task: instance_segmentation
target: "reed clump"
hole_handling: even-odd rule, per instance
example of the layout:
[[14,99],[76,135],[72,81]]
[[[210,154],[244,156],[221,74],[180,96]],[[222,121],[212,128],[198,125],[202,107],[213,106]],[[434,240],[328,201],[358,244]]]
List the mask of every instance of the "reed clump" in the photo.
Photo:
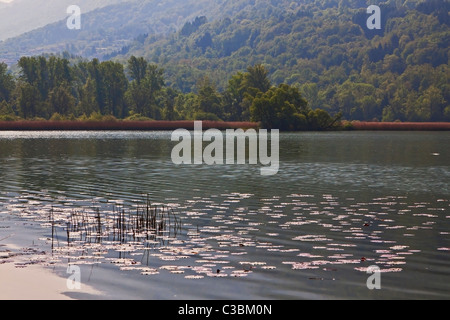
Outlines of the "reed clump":
[[66,231],[64,232],[68,245],[75,241],[90,243],[94,242],[101,243],[106,241],[121,244],[140,241],[165,241],[165,239],[176,237],[177,233],[181,230],[181,220],[177,213],[172,208],[162,204],[153,204],[148,197],[143,203],[139,203],[134,206],[128,208],[124,205],[119,206],[115,205],[109,210],[97,205],[93,206],[88,209],[71,211],[69,215],[57,214],[56,210],[52,208],[48,216],[50,225],[52,226],[52,239],[57,236],[55,231],[57,226],[63,227]]

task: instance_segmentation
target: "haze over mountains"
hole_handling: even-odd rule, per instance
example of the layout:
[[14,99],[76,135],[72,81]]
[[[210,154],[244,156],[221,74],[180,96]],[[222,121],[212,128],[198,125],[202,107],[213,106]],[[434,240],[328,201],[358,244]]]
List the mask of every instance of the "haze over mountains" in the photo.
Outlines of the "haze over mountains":
[[[23,55],[34,55],[44,53],[53,53],[66,51],[87,57],[99,57],[118,49],[132,40],[140,34],[165,34],[175,31],[188,20],[209,12],[213,15],[214,7],[223,0],[214,1],[174,0],[161,1],[157,0],[82,0],[78,1],[66,0],[17,0],[0,10],[0,40],[19,34],[22,35],[7,40],[0,44],[0,61],[13,62]],[[69,30],[66,25],[68,17],[66,10],[68,6],[75,3],[80,7],[82,12],[82,30]]]
[[88,12],[94,9],[126,1],[124,0],[79,0],[75,1],[71,0],[14,0],[10,3],[0,2],[0,40],[4,40],[47,25],[54,22],[67,18],[66,8],[75,2],[82,8],[84,12]]
[[[308,18],[314,12],[319,13],[313,20],[321,23],[325,12],[329,19],[335,20],[327,22],[330,26],[340,23],[354,22],[356,14],[360,14],[358,23],[363,29],[367,18],[365,11],[368,4],[387,4],[391,7],[401,7],[405,9],[412,9],[425,0],[303,0],[292,1],[280,0],[274,1],[260,0],[94,0],[15,0],[8,4],[0,2],[0,40],[9,40],[0,43],[0,60],[12,64],[24,55],[35,55],[43,53],[56,53],[65,51],[88,58],[109,58],[124,47],[133,44],[133,40],[143,41],[143,35],[165,35],[179,31],[186,21],[193,21],[196,17],[205,16],[211,22],[226,18],[238,23],[264,19],[269,23],[283,12],[295,14],[301,12],[305,13],[302,19]],[[68,30],[66,24],[67,17],[66,8],[75,2],[82,10],[82,30]],[[427,0],[430,2],[438,2],[445,9],[444,1]],[[369,33],[365,30],[368,37],[379,34],[375,31]],[[354,11],[346,16],[346,9]],[[348,25],[350,33],[355,25]],[[329,14],[332,9],[334,16]],[[383,16],[384,22],[388,19]]]

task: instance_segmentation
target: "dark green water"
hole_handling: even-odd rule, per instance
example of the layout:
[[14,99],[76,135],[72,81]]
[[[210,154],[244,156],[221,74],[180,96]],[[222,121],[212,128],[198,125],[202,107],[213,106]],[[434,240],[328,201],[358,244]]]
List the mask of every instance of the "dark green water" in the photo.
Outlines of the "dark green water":
[[[104,211],[114,215],[114,205],[131,206],[148,195],[152,200],[172,206],[184,222],[179,233],[150,248],[141,243],[133,243],[133,250],[125,251],[114,242],[78,243],[83,254],[54,251],[58,265],[54,270],[64,275],[64,268],[69,262],[79,264],[82,271],[82,281],[101,290],[106,298],[179,299],[215,299],[225,298],[248,299],[345,299],[450,298],[450,147],[450,132],[363,132],[282,134],[280,138],[280,170],[276,176],[262,177],[258,165],[203,165],[177,166],[172,163],[170,133],[155,132],[0,132],[0,225],[0,237],[13,235],[7,241],[27,246],[36,234],[35,243],[51,253],[50,241],[41,239],[51,236],[51,228],[43,224],[51,208],[63,215],[75,210],[88,210],[96,202]],[[371,264],[381,268],[381,290],[369,290],[365,284],[369,275],[365,271]],[[57,246],[64,252],[64,225],[60,224]],[[142,275],[143,267],[159,274]],[[94,251],[102,251],[101,256],[93,257]]]

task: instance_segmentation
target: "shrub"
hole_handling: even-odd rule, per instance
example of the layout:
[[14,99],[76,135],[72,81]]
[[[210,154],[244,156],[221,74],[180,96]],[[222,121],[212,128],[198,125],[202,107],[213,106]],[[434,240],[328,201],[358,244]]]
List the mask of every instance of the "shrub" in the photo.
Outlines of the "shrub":
[[304,114],[296,113],[293,115],[291,131],[292,130],[297,131],[303,131],[308,129],[308,122],[306,117]]
[[145,116],[142,116],[141,114],[130,112],[130,116],[124,119],[126,121],[154,121],[153,119]]
[[17,120],[17,117],[13,115],[0,115],[0,121],[13,121]]
[[351,131],[349,130],[354,130],[355,128],[352,122],[348,121],[346,121],[342,123],[342,129],[344,130]]
[[54,113],[50,119],[50,121],[61,121],[65,120],[64,116],[62,116],[62,115],[58,113]]
[[447,121],[450,121],[450,106],[447,106],[444,111],[444,115]]
[[198,112],[194,114],[194,120],[198,120],[213,121],[222,121],[218,116],[212,113],[202,112]]
[[117,118],[112,115],[104,115],[101,120],[101,121],[106,122],[114,122],[118,121]]
[[33,121],[42,122],[48,121],[44,118],[40,117],[35,117],[31,120]]
[[308,116],[309,126],[310,130],[322,130],[329,129],[331,125],[333,120],[329,114],[325,111],[320,109],[315,109],[317,110],[311,111],[309,112]]
[[88,119],[88,121],[101,121],[103,120],[103,116],[99,113],[97,112],[93,112]]
[[75,120],[79,121],[88,121],[89,119],[86,114],[83,114]]
[[0,121],[13,121],[17,120],[15,113],[12,108],[7,102],[3,100],[0,104]]

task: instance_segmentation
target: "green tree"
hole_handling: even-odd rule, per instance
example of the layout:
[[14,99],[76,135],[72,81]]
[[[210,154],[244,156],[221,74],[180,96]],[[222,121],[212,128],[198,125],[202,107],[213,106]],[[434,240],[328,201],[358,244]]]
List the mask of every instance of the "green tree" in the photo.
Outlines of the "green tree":
[[5,63],[0,63],[0,101],[10,101],[13,92],[15,87],[15,83],[14,78],[11,74],[8,73],[7,66]]
[[131,56],[128,62],[127,67],[128,65],[129,75],[133,81],[134,79],[139,85],[146,76],[147,72],[148,63],[143,57],[137,58],[135,56]]
[[104,89],[105,87],[105,105],[103,110],[101,110],[103,115],[112,115],[118,118],[124,118],[128,113],[125,107],[125,93],[127,89],[128,83],[124,73],[124,68],[122,64],[109,61],[100,63],[100,69],[102,74]]
[[333,129],[339,122],[342,116],[342,114],[338,114],[333,118],[329,113],[325,111],[320,109],[315,109],[317,110],[311,111],[308,114],[308,126],[309,130],[324,130]]
[[232,76],[228,83],[227,88],[223,96],[224,110],[224,119],[231,121],[250,121],[250,116],[249,105],[244,102],[245,96],[244,77],[244,73],[240,72]]
[[[72,86],[73,77],[71,68],[68,60],[53,56],[47,58],[43,56],[37,57],[23,57],[19,60],[18,64],[21,69],[21,80],[31,86],[39,92],[39,101],[36,107],[32,108],[31,106],[27,107],[30,111],[34,109],[39,116],[47,118],[53,113],[55,99],[61,99],[61,94],[67,94],[68,101],[73,101]],[[26,105],[25,101],[29,101],[30,97],[38,98],[38,96],[30,93],[29,87],[20,90],[21,100]],[[59,98],[55,98],[57,94]],[[60,87],[63,86],[64,90]]]
[[442,94],[441,90],[440,90],[434,86],[430,86],[422,95],[419,99],[419,104],[423,106],[421,107],[429,110],[430,114],[429,120],[434,121],[438,121],[442,119],[444,114],[444,110],[446,106],[446,102]]
[[[133,79],[129,86],[129,90],[125,93],[127,104],[133,113],[138,114],[155,119],[161,118],[161,108],[156,104],[156,100],[160,92],[164,86],[164,75],[163,77],[164,70],[160,69],[157,65],[147,63],[144,59],[130,59],[128,62],[128,67],[131,71],[130,75]],[[144,72],[145,69],[145,75],[143,78]]]
[[16,115],[14,111],[11,106],[5,101],[7,100],[2,100],[0,103],[0,121],[13,121],[16,119]]
[[447,121],[450,121],[450,106],[447,106],[444,110],[444,116]]
[[319,96],[319,88],[317,84],[316,83],[312,83],[308,82],[301,86],[301,91],[308,102],[308,105],[313,109],[319,108],[322,104],[322,102]]
[[175,109],[176,99],[180,94],[180,93],[172,88],[168,87],[162,90],[158,100],[157,104],[162,106],[162,119],[170,121],[179,120],[180,118],[179,114],[177,113]]
[[[211,117],[210,114],[213,114],[220,118],[223,116],[222,103],[222,98],[215,87],[211,82],[207,77],[200,81],[199,85],[198,94],[198,103],[196,113],[196,120],[206,120],[215,119],[215,117]],[[205,119],[200,119],[203,117]]]
[[23,57],[18,60],[18,65],[21,69],[21,79],[26,82],[30,84],[35,84],[39,81],[40,73],[38,67],[38,62],[36,58],[34,57]]
[[174,108],[176,113],[179,114],[179,115],[181,119],[190,120],[194,120],[195,118],[195,113],[197,112],[198,108],[197,109],[198,103],[198,97],[196,94],[192,93],[187,93],[189,94],[181,94],[176,98],[175,99],[175,104]]
[[69,60],[59,58],[52,55],[48,60],[47,65],[48,69],[49,83],[49,89],[51,90],[60,86],[62,83],[66,83],[67,86],[70,86],[73,79],[72,72],[70,65]]
[[256,96],[258,92],[266,93],[271,87],[270,81],[268,77],[268,71],[262,64],[258,64],[252,67],[248,67],[247,72],[244,76],[243,85],[245,88],[247,93],[254,97]]
[[98,105],[98,109],[101,114],[106,114],[109,110],[106,109],[106,90],[104,78],[103,73],[101,69],[99,60],[95,58],[90,62],[87,65],[88,72],[89,76],[93,83],[92,87],[95,87],[95,105]]
[[385,122],[392,122],[396,120],[396,116],[394,112],[392,107],[390,106],[388,106],[383,109],[382,117],[382,121]]
[[29,119],[38,116],[42,116],[41,109],[41,97],[40,93],[38,89],[32,85],[28,83],[23,83],[19,85],[18,91],[19,89],[18,103],[20,115],[25,119]]
[[97,98],[97,94],[96,83],[91,77],[88,77],[86,82],[83,86],[80,91],[80,100],[78,106],[78,115],[85,115],[88,117],[95,112],[99,114],[100,110]]
[[305,125],[306,115],[309,111],[306,100],[302,97],[298,88],[290,86],[286,84],[282,84],[277,87],[273,87],[265,93],[261,93],[254,99],[250,109],[252,121],[259,121],[264,128],[286,130],[291,131],[305,129],[303,126]]
[[67,83],[61,83],[60,87],[55,88],[50,92],[49,97],[50,109],[52,113],[57,113],[61,115],[68,115],[73,113],[75,104],[75,99],[70,92],[70,90]]

